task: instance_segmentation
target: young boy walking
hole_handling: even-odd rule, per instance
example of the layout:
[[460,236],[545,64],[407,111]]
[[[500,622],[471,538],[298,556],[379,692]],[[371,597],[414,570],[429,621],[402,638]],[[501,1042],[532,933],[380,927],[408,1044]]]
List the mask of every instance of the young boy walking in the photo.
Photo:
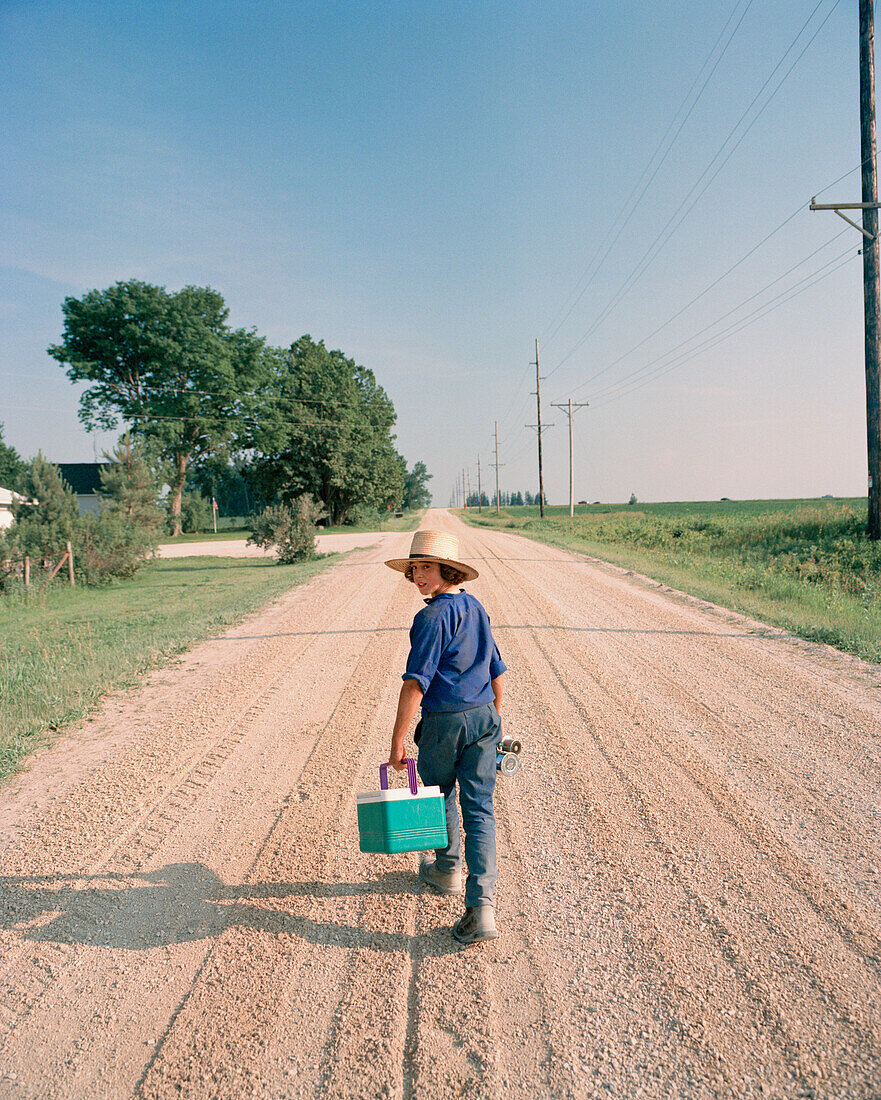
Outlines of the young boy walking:
[[410,634],[411,646],[399,699],[389,761],[398,770],[404,769],[405,737],[419,706],[423,712],[414,737],[418,746],[417,769],[424,784],[439,786],[444,797],[449,844],[421,862],[419,877],[442,894],[462,894],[462,859],[455,789],[457,784],[465,834],[464,851],[468,872],[465,888],[465,914],[453,925],[452,934],[462,944],[497,938],[494,910],[494,892],[497,875],[493,797],[495,788],[497,747],[500,741],[504,664],[494,641],[487,613],[479,601],[457,587],[478,577],[478,571],[459,561],[458,538],[442,532],[418,531],[414,536],[408,558],[386,561],[387,566],[401,572],[416,586],[427,605],[415,615]]

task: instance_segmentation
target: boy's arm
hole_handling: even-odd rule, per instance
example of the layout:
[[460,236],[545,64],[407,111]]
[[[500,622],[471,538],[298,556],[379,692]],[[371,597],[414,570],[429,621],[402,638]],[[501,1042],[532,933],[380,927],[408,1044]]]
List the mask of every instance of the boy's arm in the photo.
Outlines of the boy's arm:
[[493,691],[495,708],[500,715],[504,686],[504,673],[502,673],[491,681],[491,686]]
[[420,705],[423,695],[422,688],[416,680],[409,678],[403,682],[400,693],[393,732],[389,763],[399,772],[407,766],[402,762],[405,756],[405,739],[411,723]]

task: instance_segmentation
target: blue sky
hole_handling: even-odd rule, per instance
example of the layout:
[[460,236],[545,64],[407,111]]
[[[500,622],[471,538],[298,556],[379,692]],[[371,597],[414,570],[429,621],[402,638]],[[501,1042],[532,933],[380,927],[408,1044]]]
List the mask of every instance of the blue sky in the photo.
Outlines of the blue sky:
[[566,418],[549,402],[589,401],[576,418],[576,491],[579,498],[661,500],[863,494],[866,479],[860,235],[832,215],[806,210],[814,193],[823,201],[859,201],[858,30],[854,0],[722,0],[718,3],[402,3],[54,2],[4,0],[0,16],[7,155],[0,166],[0,418],[7,441],[28,457],[39,449],[56,461],[89,460],[115,437],[84,432],[77,422],[77,393],[44,349],[60,336],[62,299],[133,277],[167,286],[212,285],[225,295],[233,320],[285,345],[307,332],[371,368],[396,404],[401,453],[428,465],[437,502],[446,504],[458,469],[491,475],[494,420],[499,420],[501,487],[536,489],[533,340],[541,341],[548,498],[563,504],[568,492]]

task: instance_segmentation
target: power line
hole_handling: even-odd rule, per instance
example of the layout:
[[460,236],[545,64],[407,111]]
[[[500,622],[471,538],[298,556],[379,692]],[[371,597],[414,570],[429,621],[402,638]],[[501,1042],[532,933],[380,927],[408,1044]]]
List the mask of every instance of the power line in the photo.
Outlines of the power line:
[[[847,228],[843,229],[759,290],[750,295],[709,324],[683,341],[672,350],[685,345],[716,325],[746,304],[765,292],[815,256],[848,232]],[[604,373],[620,363],[654,336],[667,327],[699,298],[704,296],[720,280],[717,280],[699,295],[633,347],[580,383],[573,392],[582,389]]]
[[[639,179],[598,247],[576,286],[582,284],[589,271],[590,276],[562,318],[553,327],[551,332],[542,339],[549,343],[567,320],[594,280],[621,234],[638,208],[647,190],[659,171],[704,92],[752,4],[752,0],[748,0],[741,16],[684,117],[647,180],[646,175],[681,113],[735,14],[741,0],[737,0],[730,16],[679,107],[673,116],[665,132],[648,161]],[[615,233],[615,227],[629,208],[627,215]],[[606,245],[609,237],[614,231],[614,238]],[[632,202],[638,190],[638,197]],[[596,258],[602,250],[602,255]]]
[[819,34],[841,0],[835,0],[825,17],[770,95],[751,120],[687,209],[683,210],[756,104],[779,69],[804,33],[825,0],[819,0],[816,5],[784,53],[738,120],[734,125],[706,167],[640,259],[584,334],[548,374],[548,378],[567,362],[611,313],[649,267],[675,231],[706,191],[776,95],[798,62]]
[[[637,377],[668,357],[672,352],[667,352],[628,377],[634,380],[628,386],[626,377],[594,395],[594,407],[601,407],[611,401],[627,395],[692,360],[702,353],[711,349],[760,320],[794,298],[830,276],[857,257],[857,252],[843,258],[839,256],[813,273],[779,294],[721,332],[709,338],[701,345],[677,357],[673,362],[662,365],[644,378]],[[830,264],[836,265],[829,270],[825,270]],[[625,387],[616,393],[616,388]]]

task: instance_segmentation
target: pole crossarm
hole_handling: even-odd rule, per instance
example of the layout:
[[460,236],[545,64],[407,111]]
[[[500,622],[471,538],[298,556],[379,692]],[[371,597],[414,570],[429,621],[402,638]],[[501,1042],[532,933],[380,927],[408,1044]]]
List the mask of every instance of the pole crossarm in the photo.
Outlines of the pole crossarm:
[[813,199],[809,207],[810,210],[829,210],[850,209],[877,209],[881,208],[881,202],[849,203],[817,204]]
[[541,432],[548,430],[550,428],[556,426],[552,423],[548,424],[544,424],[540,425],[534,424],[525,424],[526,427],[539,430]]
[[840,211],[844,210],[876,210],[881,208],[881,202],[849,203],[817,204],[813,198],[808,208],[812,211],[832,211],[843,220],[861,233],[869,240],[874,240],[875,236]]

